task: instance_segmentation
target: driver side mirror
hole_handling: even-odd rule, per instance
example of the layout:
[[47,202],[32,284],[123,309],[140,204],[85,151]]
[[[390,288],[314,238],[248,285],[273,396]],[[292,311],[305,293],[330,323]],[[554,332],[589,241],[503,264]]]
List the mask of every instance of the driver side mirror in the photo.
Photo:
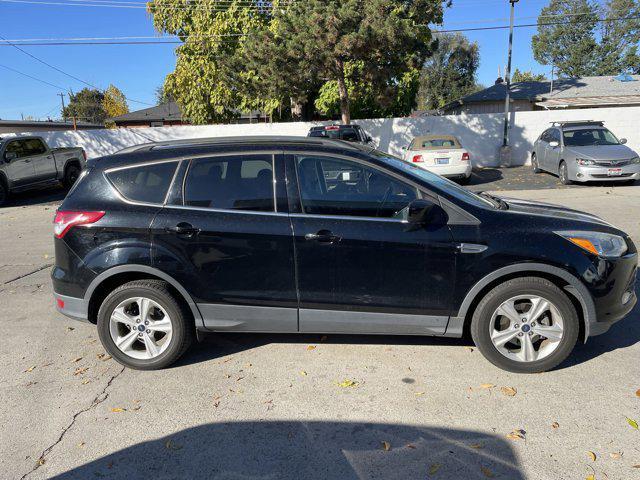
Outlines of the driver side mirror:
[[550,141],[549,144],[550,147],[555,148],[559,146],[559,142],[557,141]]
[[622,138],[619,140],[620,144],[624,144],[623,145],[627,143],[627,139],[626,138]]
[[4,158],[7,163],[17,158],[17,153],[15,152],[5,152],[4,154]]
[[446,221],[447,215],[443,208],[436,204],[430,201],[422,199],[417,199],[409,203],[407,219],[409,224],[416,226],[420,226],[435,223],[442,220]]

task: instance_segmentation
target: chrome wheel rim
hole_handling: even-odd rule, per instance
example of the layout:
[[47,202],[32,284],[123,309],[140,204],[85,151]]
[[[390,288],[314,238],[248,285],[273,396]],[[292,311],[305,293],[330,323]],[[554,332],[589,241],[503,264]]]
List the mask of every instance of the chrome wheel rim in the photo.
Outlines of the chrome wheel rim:
[[490,338],[495,348],[504,356],[515,361],[527,363],[541,360],[549,356],[560,346],[564,333],[564,324],[562,316],[556,306],[548,300],[542,297],[534,295],[520,295],[511,298],[502,303],[493,313],[489,327]]
[[533,169],[536,170],[538,169],[537,156],[534,155],[532,158]]
[[131,358],[145,360],[154,358],[162,354],[168,347],[172,338],[172,322],[166,310],[158,303],[146,297],[134,297],[123,301],[112,311],[109,327],[111,338],[118,349]]

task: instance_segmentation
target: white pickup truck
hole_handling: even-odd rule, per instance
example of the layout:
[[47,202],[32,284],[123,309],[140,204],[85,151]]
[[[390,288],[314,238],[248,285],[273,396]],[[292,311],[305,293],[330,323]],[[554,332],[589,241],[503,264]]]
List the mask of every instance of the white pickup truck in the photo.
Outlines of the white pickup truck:
[[50,148],[42,138],[37,136],[17,136],[19,137],[0,138],[0,206],[6,202],[10,193],[61,183],[68,188],[75,183],[86,163],[86,155],[83,149],[78,147],[70,148]]

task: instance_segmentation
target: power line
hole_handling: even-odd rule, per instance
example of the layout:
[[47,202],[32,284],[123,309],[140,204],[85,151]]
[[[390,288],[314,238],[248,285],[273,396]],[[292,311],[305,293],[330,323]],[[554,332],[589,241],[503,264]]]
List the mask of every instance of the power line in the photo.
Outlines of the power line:
[[1,64],[0,63],[0,67],[4,68],[13,72],[31,79],[58,89],[66,90],[66,88],[58,85],[53,84],[44,80],[42,80],[38,78],[25,73],[8,66]]
[[[7,40],[0,34],[0,39],[6,43],[3,45],[9,45],[15,48],[24,54],[28,56],[42,64],[52,69],[77,81],[92,88],[102,91],[104,90],[71,74],[70,74],[30,53],[19,46]],[[132,102],[150,106],[152,106],[151,104],[132,99],[125,96],[126,99]]]

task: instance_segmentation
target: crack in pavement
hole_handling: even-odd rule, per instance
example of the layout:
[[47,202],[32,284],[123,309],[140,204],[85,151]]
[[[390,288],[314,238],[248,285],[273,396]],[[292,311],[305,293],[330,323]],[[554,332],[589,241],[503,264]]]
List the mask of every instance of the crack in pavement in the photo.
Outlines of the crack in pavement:
[[74,425],[78,417],[82,414],[92,409],[103,402],[108,398],[109,394],[107,391],[113,381],[121,375],[125,371],[124,365],[119,371],[110,378],[101,392],[95,396],[91,404],[87,407],[82,409],[74,414],[70,422],[62,431],[56,441],[42,451],[32,469],[23,475],[19,480],[24,480],[33,473],[37,471],[45,462],[45,457],[50,453],[52,449],[62,441],[66,434]]
[[14,278],[4,282],[3,285],[6,285],[16,281],[24,278],[30,275],[34,274],[51,267],[53,266],[53,263],[49,263],[34,270],[18,276]]

